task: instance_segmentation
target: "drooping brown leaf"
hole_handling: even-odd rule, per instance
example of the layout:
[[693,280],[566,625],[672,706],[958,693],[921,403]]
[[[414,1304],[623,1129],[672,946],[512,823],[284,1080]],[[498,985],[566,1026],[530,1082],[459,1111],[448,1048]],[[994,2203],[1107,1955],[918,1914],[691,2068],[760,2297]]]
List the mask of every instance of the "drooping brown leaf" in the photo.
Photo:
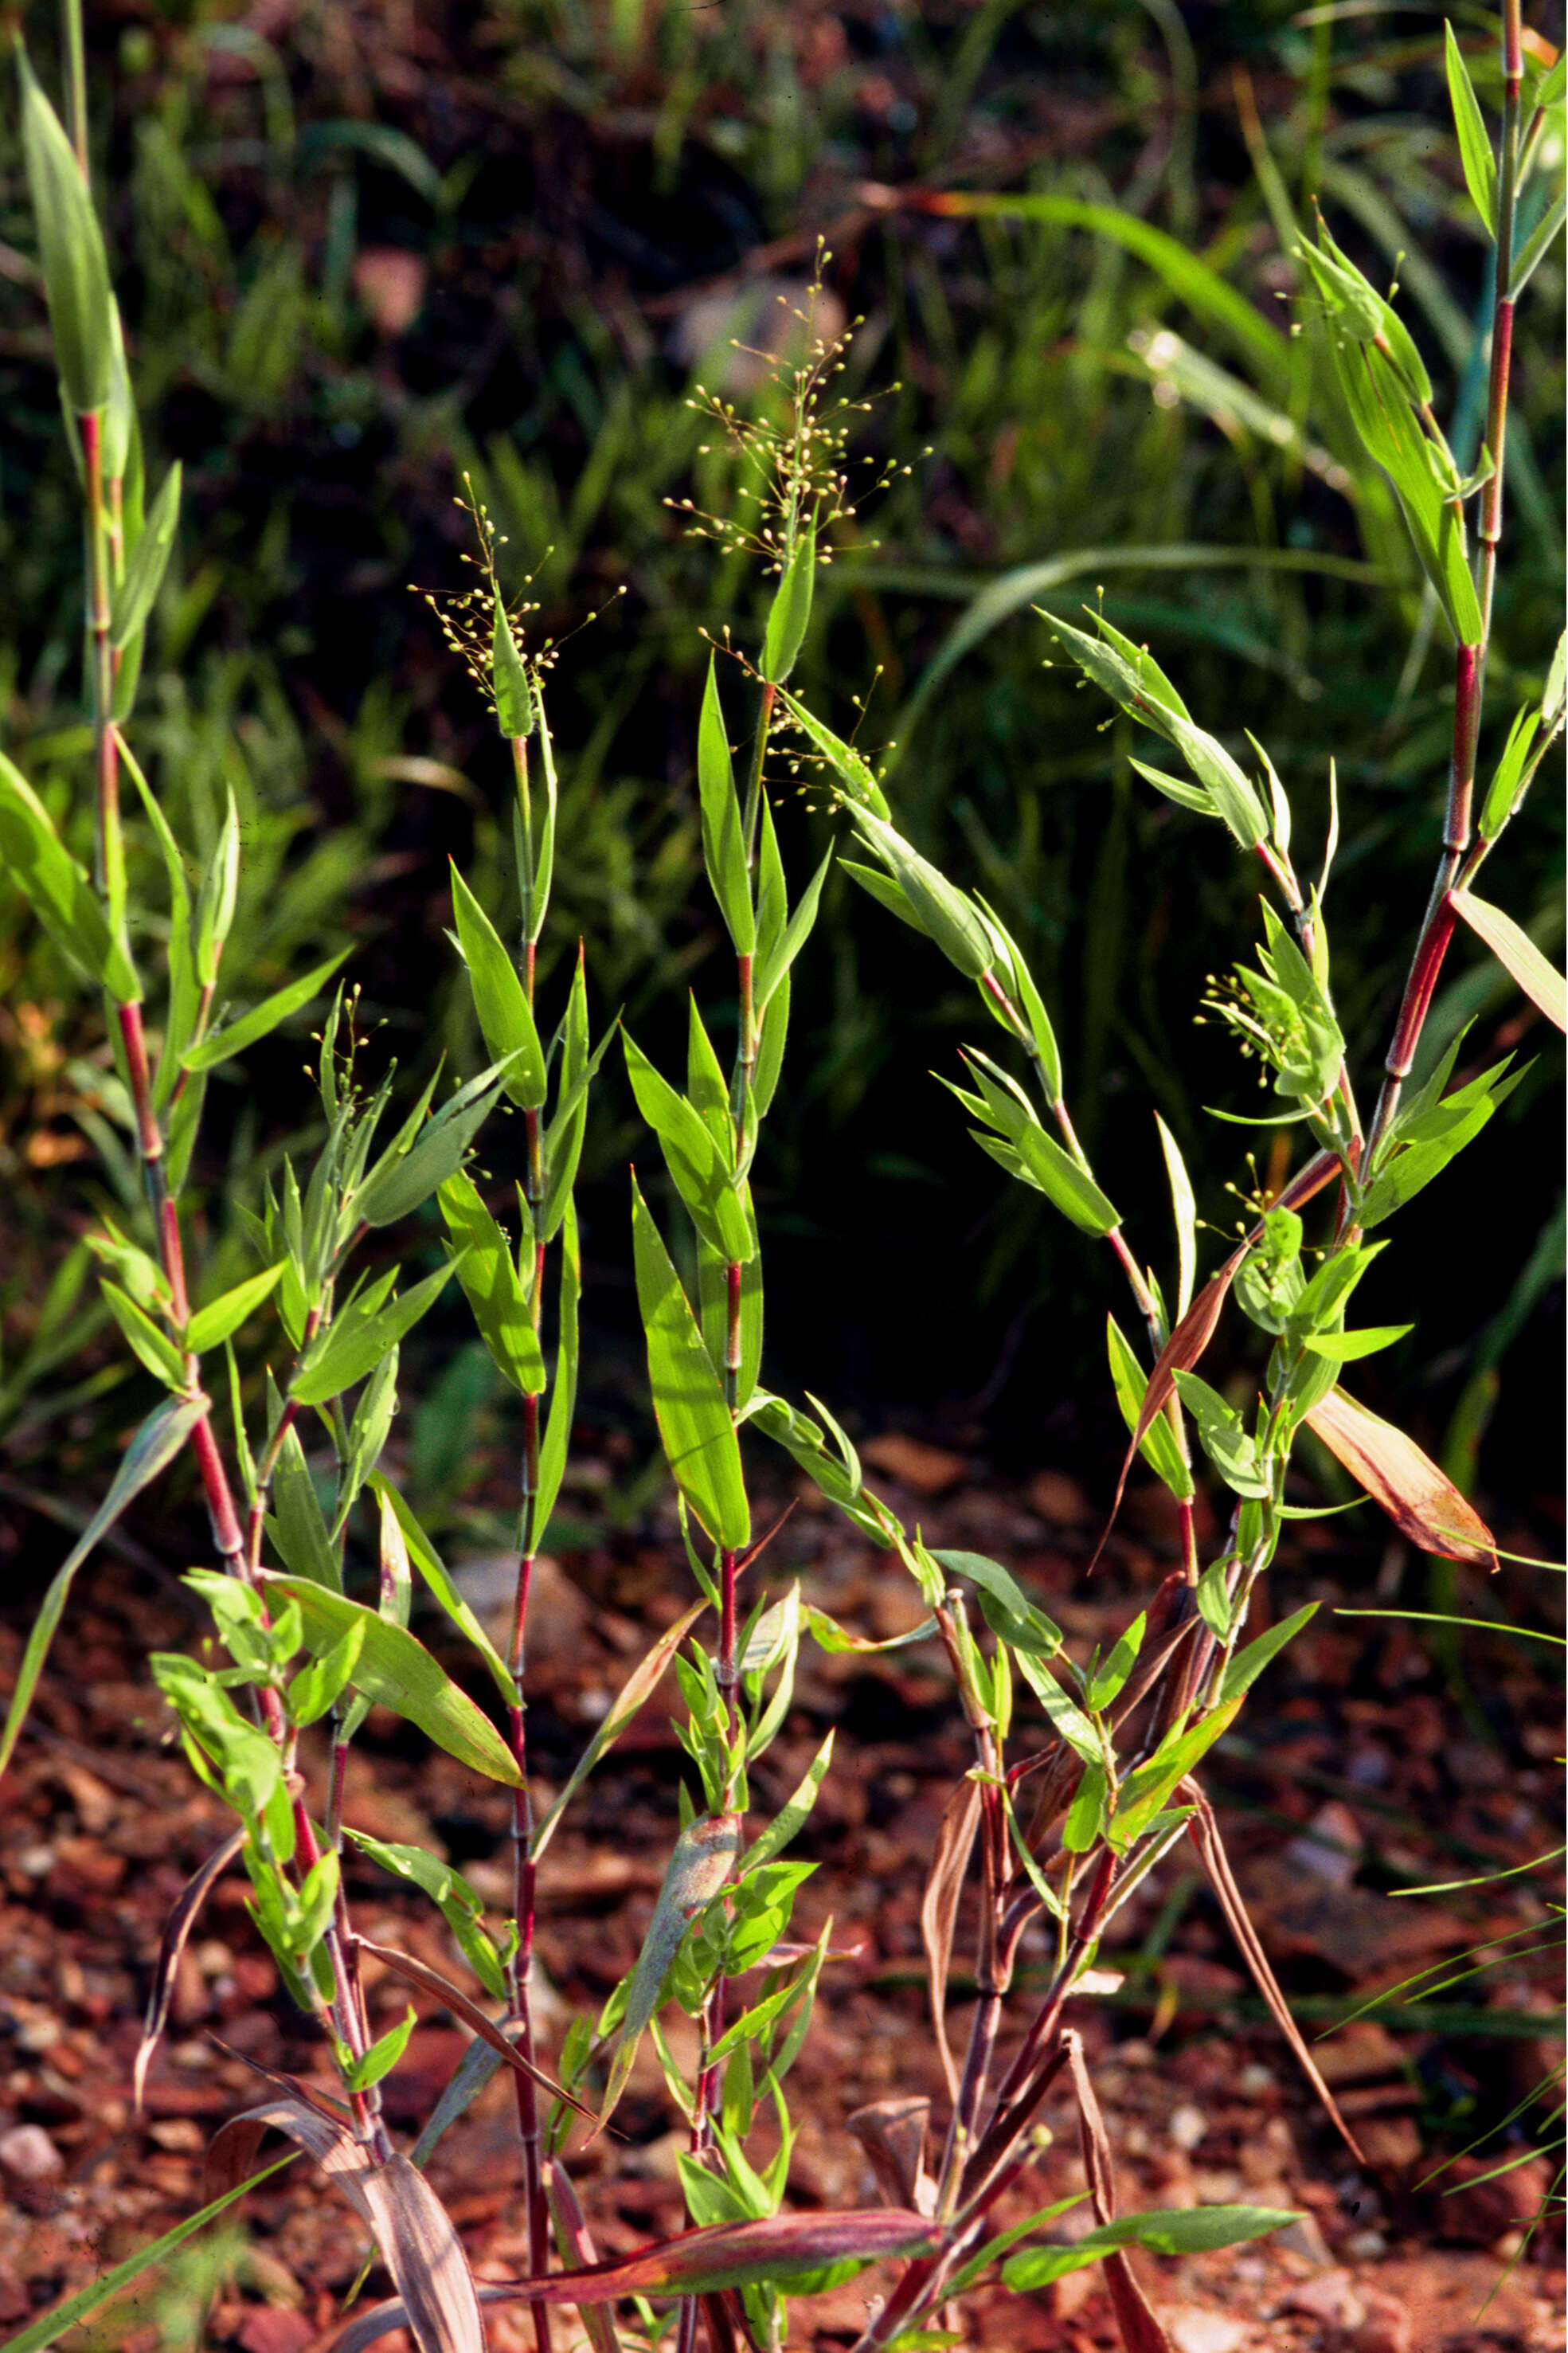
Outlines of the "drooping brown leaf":
[[521,2280],[500,2290],[494,2300],[587,2305],[639,2294],[653,2295],[707,2295],[763,2281],[787,2283],[791,2274],[852,2260],[862,2263],[931,2254],[940,2245],[940,2230],[912,2211],[878,2209],[786,2214],[701,2229],[650,2244],[625,2258],[542,2278]]
[[594,2112],[525,2057],[508,2038],[502,2030],[443,1974],[411,1955],[359,1936],[355,1940],[361,1949],[381,1962],[409,1983],[433,1994],[477,2033],[503,2061],[552,2096],[561,2100],[590,2123],[595,2122]]
[[921,1909],[921,1937],[927,1958],[928,1989],[937,2043],[951,2099],[956,2104],[959,2087],[958,2072],[945,2028],[945,1999],[958,1902],[980,1820],[982,1799],[979,1785],[966,1778],[952,1790],[943,1812]]
[[847,2129],[859,2141],[889,2207],[906,2206],[925,2213],[934,2206],[934,2185],[925,2168],[926,2138],[931,2102],[923,2095],[879,2100],[856,2111],[846,2119]]
[[1364,2163],[1363,2154],[1293,2020],[1248,1915],[1222,1842],[1212,1807],[1197,1783],[1190,1778],[1180,1784],[1175,1797],[1194,1809],[1186,1825],[1232,1933],[1259,1991],[1330,2116],[1357,2159]]
[[[1114,2169],[1109,2137],[1085,2061],[1082,2040],[1077,2030],[1068,2030],[1063,2038],[1068,2070],[1079,2112],[1081,2149],[1095,2221],[1103,2226],[1117,2216]],[[1124,2253],[1116,2249],[1103,2256],[1102,2267],[1124,2353],[1173,2353],[1171,2340],[1145,2296]]]
[[1502,910],[1462,889],[1451,890],[1447,896],[1450,906],[1490,949],[1521,988],[1560,1030],[1568,1031],[1568,984],[1517,923]]
[[539,1821],[531,1848],[535,1863],[542,1858],[572,1798],[595,1765],[648,1699],[668,1669],[689,1630],[709,1606],[705,1599],[696,1602],[667,1629],[629,1674],[568,1779]]
[[1407,1435],[1335,1388],[1307,1413],[1307,1423],[1337,1459],[1419,1550],[1496,1572],[1499,1565],[1493,1537],[1474,1509],[1450,1480]]
[[[1092,1570],[1114,1525],[1136,1454],[1152,1424],[1173,1395],[1175,1372],[1194,1370],[1211,1340],[1228,1293],[1245,1259],[1263,1230],[1259,1222],[1209,1281],[1170,1335],[1152,1370],[1134,1430],[1122,1463],[1108,1523],[1089,1567]],[[1333,1153],[1319,1152],[1276,1198],[1272,1207],[1298,1209],[1338,1176],[1341,1165]]]
[[[544,2168],[544,2187],[560,2254],[569,2268],[588,2268],[598,2262],[596,2246],[571,2179],[558,2159],[548,2159]],[[595,2353],[621,2353],[620,2341],[608,2306],[595,2304],[583,2308],[581,2319]]]
[[202,1906],[215,1882],[241,1850],[246,1835],[243,1826],[229,1834],[195,1873],[177,1899],[165,1925],[153,1978],[144,2024],[133,2067],[133,2107],[140,2113],[147,2071],[166,2025],[179,1961]]
[[280,2130],[307,2151],[349,2200],[371,2232],[398,2290],[399,2313],[422,2353],[485,2353],[484,2332],[472,2275],[452,2222],[421,2174],[400,2154],[379,2162],[349,2131],[299,2098],[279,2095],[226,2122],[209,2147],[206,2168],[209,2198],[247,2176],[257,2147],[267,2129]]

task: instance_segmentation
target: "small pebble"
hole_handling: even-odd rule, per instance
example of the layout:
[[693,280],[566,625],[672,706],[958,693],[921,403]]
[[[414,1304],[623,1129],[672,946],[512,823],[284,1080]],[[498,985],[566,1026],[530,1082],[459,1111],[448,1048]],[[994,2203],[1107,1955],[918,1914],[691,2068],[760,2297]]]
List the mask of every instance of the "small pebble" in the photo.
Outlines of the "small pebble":
[[1244,2098],[1257,2099],[1277,2087],[1278,2078],[1270,2069],[1260,2063],[1254,2062],[1242,2068],[1237,2079],[1236,2090]]
[[0,2136],[0,2169],[14,2179],[24,2183],[57,2178],[64,2172],[64,2159],[43,2128],[31,2123],[14,2126]]
[[1193,2105],[1182,2105],[1173,2112],[1168,2126],[1169,2137],[1175,2146],[1189,2153],[1204,2140],[1209,2129],[1207,2117]]
[[1351,2260],[1358,2262],[1372,2262],[1381,2259],[1387,2252],[1387,2241],[1381,2232],[1373,2229],[1363,2229],[1353,2233],[1343,2242],[1342,2252]]

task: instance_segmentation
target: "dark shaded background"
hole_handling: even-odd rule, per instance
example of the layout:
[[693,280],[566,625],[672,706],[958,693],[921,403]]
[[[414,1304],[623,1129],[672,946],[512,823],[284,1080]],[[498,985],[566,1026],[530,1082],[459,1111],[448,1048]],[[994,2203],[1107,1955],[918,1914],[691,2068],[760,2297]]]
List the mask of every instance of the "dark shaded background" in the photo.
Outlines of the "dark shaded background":
[[[467,526],[452,493],[468,470],[509,538],[509,580],[535,570],[533,642],[605,609],[562,654],[551,699],[566,802],[542,1003],[555,1006],[578,932],[586,936],[596,1026],[616,1008],[666,1068],[682,1050],[688,982],[722,1039],[733,984],[697,860],[692,759],[706,630],[759,626],[766,583],[685,531],[667,500],[723,501],[728,476],[689,406],[696,300],[802,278],[826,233],[830,289],[862,318],[843,386],[874,400],[856,445],[891,481],[843,531],[796,683],[846,733],[879,668],[861,740],[900,739],[894,803],[917,842],[994,897],[1032,952],[1058,1024],[1076,1119],[1142,1255],[1172,1258],[1151,1098],[1188,1151],[1203,1215],[1228,1228],[1246,1138],[1201,1118],[1202,1105],[1252,1109],[1251,1084],[1220,1030],[1191,1028],[1206,976],[1247,949],[1254,886],[1221,830],[1152,800],[1127,768],[1130,734],[1058,670],[1026,606],[956,665],[906,735],[899,715],[948,630],[989,580],[1048,555],[1193,541],[1359,560],[1367,551],[1356,501],[1221,406],[1154,401],[1139,347],[1162,324],[1228,369],[1237,356],[1148,269],[1103,239],[1030,225],[959,222],[867,200],[866,189],[1043,188],[1126,207],[1183,238],[1283,329],[1292,283],[1243,137],[1249,105],[1293,195],[1321,184],[1342,237],[1380,280],[1403,247],[1407,300],[1460,447],[1474,431],[1486,264],[1453,153],[1435,15],[1336,20],[1266,5],[856,5],[300,6],[92,7],[88,17],[100,176],[155,477],[176,456],[187,470],[183,537],[150,658],[137,737],[187,839],[212,840],[226,784],[239,795],[258,888],[228,967],[276,982],[351,935],[372,1077],[391,1050],[411,1078],[445,1045],[470,1070],[478,1041],[444,941],[450,854],[489,904],[505,904],[507,766],[483,712],[411,587],[459,587]],[[984,1447],[1008,1464],[1110,1462],[1120,1434],[1102,1367],[1108,1262],[977,1155],[931,1079],[980,1031],[972,998],[936,956],[836,879],[798,977],[790,1058],[755,1179],[767,1250],[770,1385]],[[1309,872],[1337,756],[1345,833],[1328,909],[1341,1014],[1362,1071],[1381,1053],[1436,853],[1452,689],[1441,633],[1424,631],[1409,563],[1385,591],[1319,573],[1107,569],[1107,613],[1146,638],[1205,724],[1265,739],[1292,792]],[[1481,1145],[1409,1210],[1364,1297],[1368,1320],[1419,1318],[1412,1340],[1362,1369],[1360,1391],[1442,1449],[1489,1493],[1555,1485],[1562,1238],[1556,1042],[1479,955],[1457,944],[1435,1029],[1477,1018],[1464,1068],[1516,1047],[1537,1064]],[[75,526],[16,146],[0,147],[7,321],[1,336],[0,704],[12,753],[62,810],[79,798]],[[111,1205],[80,1131],[96,1019],[8,906],[0,947],[12,1000],[0,1074],[22,1317],[61,1230]],[[1560,618],[1561,261],[1551,261],[1528,297],[1488,744],[1540,676]],[[655,1159],[612,1060],[592,1124],[583,1198],[592,1340],[584,1405],[647,1444],[628,1261],[625,1163]],[[292,1036],[212,1090],[197,1225],[220,1266],[243,1271],[220,1204],[226,1169],[254,1179],[311,1118]],[[436,1488],[495,1414],[454,1293],[405,1352],[410,1398],[446,1379],[416,1448]],[[1490,872],[1491,893],[1552,940],[1561,839],[1556,793],[1543,785]],[[791,873],[804,881],[826,833],[784,790],[776,799]],[[1251,1350],[1239,1321],[1215,1350],[1219,1375]],[[47,71],[53,19],[37,8],[25,28]],[[511,1173],[504,1124],[484,1155],[499,1181]],[[1058,593],[1064,614],[1094,591],[1092,569]]]

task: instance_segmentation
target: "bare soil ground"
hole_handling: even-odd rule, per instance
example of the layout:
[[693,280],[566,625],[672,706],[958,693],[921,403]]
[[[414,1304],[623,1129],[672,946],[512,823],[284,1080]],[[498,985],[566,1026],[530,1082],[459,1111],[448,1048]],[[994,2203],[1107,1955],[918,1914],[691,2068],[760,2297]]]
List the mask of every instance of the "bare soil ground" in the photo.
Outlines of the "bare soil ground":
[[[1561,1696],[1548,1646],[1466,1639],[1467,1693],[1454,1692],[1411,1627],[1332,1614],[1392,1586],[1403,1564],[1325,1523],[1272,1576],[1276,1610],[1320,1597],[1319,1617],[1274,1668],[1207,1776],[1252,1912],[1310,2039],[1356,2004],[1487,1936],[1546,1949],[1331,2032],[1316,2052],[1365,2152],[1359,2167],[1333,2134],[1260,2006],[1193,1860],[1179,1850],[1119,1926],[1120,1989],[1077,2005],[1119,2165],[1122,2209],[1237,2200],[1296,2210],[1290,2232],[1223,2255],[1140,2263],[1178,2353],[1547,2353],[1563,2346],[1562,2244],[1553,2227],[1521,2240],[1556,2166],[1534,2156],[1484,2184],[1471,2179],[1529,2149],[1540,2111],[1431,2180],[1432,2169],[1513,2108],[1562,2057],[1548,1871],[1444,1896],[1394,1901],[1386,1890],[1525,1864],[1560,1838]],[[284,2000],[248,1918],[243,1873],[220,1877],[181,1966],[171,2030],[137,2115],[130,2079],[152,1968],[170,1905],[227,1826],[179,1754],[145,1657],[199,1637],[180,1589],[108,1553],[84,1573],[0,1808],[0,2324],[14,2329],[201,2203],[204,2145],[218,2123],[257,2096],[247,2058],[328,2084],[326,2055]],[[947,1792],[970,1761],[939,1658],[919,1645],[868,1659],[806,1654],[766,1796],[783,1799],[830,1724],[840,1727],[836,1765],[799,1851],[818,1862],[796,1916],[812,1932],[831,1913],[836,1960],[789,2089],[801,2128],[788,2182],[793,2206],[876,2203],[875,2185],[845,2117],[893,2093],[945,2097],[926,1992],[918,1917],[925,1867]],[[679,1761],[661,1692],[591,1783],[545,1862],[540,1940],[546,2059],[574,2008],[595,2010],[638,1949],[672,1835]],[[1084,1492],[1063,1472],[1002,1492],[962,1458],[895,1436],[870,1444],[882,1485],[939,1542],[1005,1559],[1087,1655],[1158,1581],[1169,1533],[1146,1497],[1086,1584],[1096,1525]],[[154,2275],[67,2348],[138,2353],[196,2342],[265,2353],[325,2348],[368,2249],[353,2212],[300,2163],[248,2200],[247,2241],[219,2286],[202,2338],[168,2333],[181,2274]],[[679,1546],[659,1525],[569,1556],[543,1583],[532,1644],[534,1756],[557,1785],[649,1636],[684,1604]],[[441,1849],[500,1903],[506,1890],[504,1797],[377,1715],[363,1737],[348,1814],[363,1830]],[[677,2120],[653,2067],[640,2064],[618,2117],[577,2174],[603,2256],[680,2227]],[[441,2145],[430,2168],[481,2276],[513,2277],[523,2261],[510,2095],[496,2083]],[[914,1603],[898,1571],[805,1498],[765,1560],[846,1622],[883,1636],[908,1624]],[[1116,2340],[1092,2268],[1033,2296],[976,2295],[964,2307],[965,2343],[1016,2353],[1083,2353]],[[395,2132],[412,2140],[465,2045],[464,2032],[429,2004],[385,2093]],[[439,1919],[367,1865],[349,1866],[359,1925],[467,1979]],[[874,2274],[792,2308],[791,2346],[847,2346],[879,2282]],[[1020,2189],[1020,2213],[1083,2187],[1075,2121],[1066,2105],[1045,2113],[1055,2137]],[[1479,1615],[1540,1611],[1543,1577],[1505,1569]],[[525,2316],[501,2310],[489,2323],[497,2353],[532,2343]],[[373,1989],[373,2009],[400,2016],[407,1989],[390,1978]],[[0,1661],[14,1672],[26,1616],[17,1609]],[[965,2028],[962,1979],[948,2021],[955,2041]],[[1551,1552],[1537,1519],[1517,1548]],[[570,2311],[559,2343],[585,2341]],[[487,1567],[464,1569],[482,1603]]]

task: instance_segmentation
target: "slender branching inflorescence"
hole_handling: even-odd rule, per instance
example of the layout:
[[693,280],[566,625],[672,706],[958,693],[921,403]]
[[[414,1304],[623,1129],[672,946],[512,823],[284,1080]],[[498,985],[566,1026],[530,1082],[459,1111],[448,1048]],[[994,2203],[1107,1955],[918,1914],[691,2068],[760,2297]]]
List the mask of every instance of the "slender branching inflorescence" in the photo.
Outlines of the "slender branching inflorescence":
[[[1290,2016],[1233,1876],[1199,1774],[1254,1683],[1316,1605],[1249,1634],[1258,1580],[1274,1560],[1297,1440],[1308,1428],[1424,1550],[1495,1567],[1491,1535],[1463,1495],[1403,1434],[1357,1403],[1341,1375],[1410,1327],[1346,1324],[1355,1289],[1385,1243],[1371,1236],[1481,1132],[1519,1077],[1505,1061],[1454,1084],[1458,1042],[1418,1081],[1415,1053],[1447,946],[1463,923],[1544,1011],[1562,1020],[1563,981],[1474,883],[1563,721],[1563,650],[1482,788],[1477,765],[1501,536],[1513,308],[1557,227],[1514,251],[1521,179],[1563,85],[1526,89],[1519,0],[1504,0],[1501,139],[1493,152],[1458,45],[1447,55],[1464,175],[1498,255],[1485,452],[1462,481],[1437,422],[1432,384],[1393,300],[1369,284],[1321,226],[1298,252],[1320,312],[1323,361],[1363,455],[1390,480],[1456,646],[1450,790],[1433,898],[1423,918],[1374,1111],[1363,1124],[1331,984],[1322,898],[1338,836],[1331,771],[1329,846],[1314,889],[1291,862],[1292,805],[1268,755],[1200,727],[1147,649],[1094,614],[1051,627],[1068,658],[1131,721],[1173,747],[1184,774],[1133,762],[1156,791],[1218,822],[1262,881],[1262,936],[1207,1009],[1233,1031],[1276,1106],[1242,1123],[1277,1130],[1268,1177],[1230,1188],[1245,1215],[1217,1269],[1200,1285],[1195,1191],[1173,1137],[1158,1125],[1176,1234],[1164,1278],[1139,1254],[1080,1140],[1043,993],[995,910],[903,836],[880,774],[791,687],[812,618],[814,575],[852,512],[847,440],[864,405],[830,400],[843,343],[816,341],[757,414],[699,396],[740,453],[734,516],[677,503],[729,551],[758,558],[772,587],[759,644],[740,658],[751,755],[737,776],[716,646],[696,727],[704,869],[734,952],[739,1018],[727,1069],[694,1000],[683,1085],[622,1044],[638,1106],[692,1229],[693,1290],[633,1179],[631,1239],[656,1420],[678,1496],[695,1600],[638,1662],[557,1798],[541,1811],[527,1736],[527,1615],[540,1552],[565,1475],[582,1290],[574,1192],[595,1072],[580,955],[552,1029],[541,1026],[535,958],[551,903],[559,791],[544,686],[556,649],[526,646],[528,603],[508,605],[490,519],[466,484],[479,584],[430,597],[447,641],[496,717],[513,783],[518,916],[510,942],[453,866],[453,944],[468,977],[488,1065],[433,1110],[438,1071],[389,1140],[393,1075],[358,1080],[357,997],[340,990],[316,1038],[323,1138],[308,1170],[285,1155],[255,1208],[235,1205],[258,1271],[211,1300],[187,1271],[182,1204],[209,1073],[320,998],[339,958],[236,1011],[222,965],[242,887],[233,805],[194,904],[178,843],[132,743],[142,641],[178,522],[178,469],[150,502],[107,259],[88,181],[81,24],[67,0],[69,132],[23,62],[24,136],[48,302],[85,521],[95,871],[79,866],[30,786],[0,754],[0,848],[45,928],[114,1008],[112,1043],[133,1106],[147,1213],[91,1238],[127,1346],[163,1387],[29,1638],[0,1751],[13,1750],[71,1582],[90,1546],[132,1498],[188,1444],[195,1452],[219,1565],[187,1579],[212,1613],[223,1666],[163,1654],[152,1662],[194,1768],[237,1825],[171,1918],[137,2071],[140,2087],[167,2016],[175,1969],[203,1900],[237,1860],[282,1984],[318,2024],[337,2062],[343,2105],[273,2076],[268,2097],[219,2135],[226,2158],[276,2126],[349,2193],[375,2235],[396,2299],[348,2330],[345,2348],[406,2323],[423,2353],[482,2353],[479,2300],[451,2222],[419,2169],[489,2071],[506,2065],[517,2087],[527,2274],[510,2287],[548,2353],[552,2299],[594,2311],[595,2353],[648,2340],[611,2317],[611,2304],[673,2298],[676,2353],[778,2353],[789,2295],[886,2257],[902,2266],[860,2340],[869,2352],[962,2333],[960,2298],[983,2278],[1034,2290],[1089,2261],[1103,2262],[1118,2326],[1129,2347],[1163,2340],[1125,2248],[1172,2253],[1238,2242],[1287,2219],[1247,2207],[1116,2221],[1112,2152],[1072,2011],[1120,1910],[1183,1837],[1193,1843],[1256,1981],[1316,2090],[1354,2145]],[[781,1077],[794,968],[819,906],[831,849],[792,903],[770,802],[770,744],[828,792],[860,853],[842,863],[882,908],[935,947],[971,985],[1021,1075],[965,1048],[965,1082],[951,1090],[982,1149],[1083,1235],[1106,1243],[1142,1326],[1142,1350],[1107,1317],[1110,1380],[1140,1457],[1174,1498],[1182,1561],[1102,1656],[1071,1659],[1063,1633],[1001,1563],[932,1548],[865,1485],[855,1448],[828,1405],[763,1388],[762,1243],[750,1181]],[[783,2085],[810,2022],[832,1925],[804,1947],[789,1932],[807,1864],[786,1859],[833,1760],[833,1735],[749,1840],[754,1772],[789,1716],[799,1645],[878,1647],[785,1586],[767,1593],[743,1447],[747,1430],[780,1449],[912,1579],[973,1745],[941,1829],[921,1915],[946,2128],[928,2142],[928,2102],[852,2120],[889,2202],[880,2211],[785,2213],[793,2127]],[[672,1669],[686,1712],[680,1825],[637,1963],[564,2042],[563,2083],[541,2069],[531,1985],[538,1868],[563,1810]],[[400,1344],[455,1273],[487,1352],[521,1402],[516,1576],[507,1639],[476,1620],[406,1499],[381,1466],[396,1409]],[[360,1832],[347,1818],[350,1746],[372,1706],[393,1707],[467,1767],[511,1792],[512,1894],[506,1918],[440,1855]],[[688,2142],[678,2161],[692,2230],[602,2267],[564,2160],[574,2117],[606,2125],[650,2037]],[[374,2031],[360,1967],[365,1953],[477,2037],[413,2154],[394,2152],[376,2087],[405,2046],[415,2010]],[[350,1852],[422,1891],[438,1909],[485,1998],[356,1928],[343,1887]],[[1000,2232],[1000,2202],[1047,2137],[1039,2111],[1054,2086],[1076,2104],[1093,2227],[1064,2246],[1055,2205]],[[468,1162],[481,1124],[504,1096],[522,1115],[515,1239],[486,1199]],[[356,1272],[368,1236],[436,1203],[447,1261],[398,1291],[401,1270]],[[1232,1298],[1265,1338],[1268,1363],[1245,1409],[1199,1375]],[[470,1648],[502,1732],[409,1628],[416,1580]],[[949,2044],[946,2000],[962,1890],[976,1879],[975,2004],[962,2052]],[[167,922],[134,906],[121,818],[128,780],[167,878]],[[232,1342],[270,1302],[286,1341],[257,1420]],[[1206,1563],[1194,1512],[1199,1460],[1232,1497]],[[374,1525],[374,1592],[345,1589],[355,1512]],[[150,976],[130,942],[163,935],[160,1025],[144,1023]],[[1030,1938],[1047,1956],[1044,1989],[1013,2020],[1020,1961]],[[659,2022],[671,2001],[696,2030],[695,2065],[684,2074]],[[231,1447],[220,1447],[204,1373],[223,1349]],[[330,1449],[330,1495],[307,1462],[303,1432]],[[327,1746],[321,1800],[312,1801],[311,1726]]]

